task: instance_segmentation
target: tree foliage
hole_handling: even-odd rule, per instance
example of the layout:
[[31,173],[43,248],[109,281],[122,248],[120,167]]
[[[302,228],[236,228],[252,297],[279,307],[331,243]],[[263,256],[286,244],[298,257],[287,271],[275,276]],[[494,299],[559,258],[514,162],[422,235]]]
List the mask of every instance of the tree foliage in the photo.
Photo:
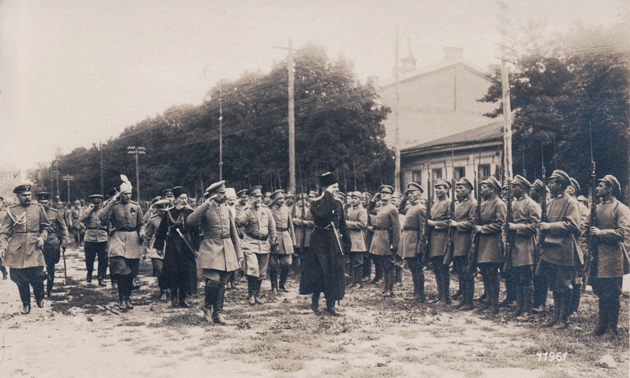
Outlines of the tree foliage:
[[[144,146],[147,154],[139,156],[141,194],[146,199],[160,194],[163,189],[182,184],[193,193],[200,193],[203,187],[219,179],[220,138],[223,152],[223,179],[236,189],[261,184],[265,190],[289,189],[288,149],[288,79],[286,62],[280,62],[267,74],[248,72],[235,81],[222,80],[211,89],[200,106],[174,106],[153,118],[147,118],[128,128],[116,138],[102,145],[105,193],[120,183],[119,174],[124,173],[135,183],[135,157],[127,154],[127,146]],[[385,133],[383,122],[390,110],[375,103],[377,95],[373,86],[361,84],[352,72],[352,65],[343,59],[332,62],[322,48],[308,44],[295,54],[295,134],[297,191],[315,189],[318,174],[328,171],[335,171],[342,187],[374,190],[381,184],[381,177],[393,180],[393,151],[387,148],[383,140]],[[100,192],[100,149],[94,146],[90,149],[79,148],[59,159],[59,175],[75,175],[73,198]],[[31,176],[41,187],[50,189],[50,166],[33,171]],[[61,184],[62,199],[66,192]]]
[[[598,179],[608,173],[615,175],[625,187],[628,183],[628,168],[630,131],[629,124],[630,107],[629,102],[630,79],[628,54],[630,49],[626,24],[607,29],[577,25],[567,34],[558,36],[551,40],[542,39],[541,25],[534,25],[528,34],[530,39],[522,42],[521,50],[526,52],[517,57],[510,75],[511,104],[514,112],[513,133],[513,171],[518,174],[525,170],[529,179],[539,178],[543,163],[550,174],[550,169],[561,169],[577,179],[583,188],[587,188],[591,169],[591,141]],[[494,75],[495,82],[481,101],[498,102],[501,98],[500,71]],[[495,117],[502,114],[502,106],[487,116]]]

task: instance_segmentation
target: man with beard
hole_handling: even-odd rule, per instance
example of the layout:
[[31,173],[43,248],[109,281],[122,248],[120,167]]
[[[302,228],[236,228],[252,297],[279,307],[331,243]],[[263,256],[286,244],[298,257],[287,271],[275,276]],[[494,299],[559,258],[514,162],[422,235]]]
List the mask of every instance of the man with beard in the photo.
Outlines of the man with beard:
[[[407,185],[407,190],[399,206],[399,211],[404,212],[405,214],[403,231],[400,243],[399,254],[407,263],[412,275],[413,289],[413,298],[420,303],[425,303],[425,298],[424,285],[425,281],[422,260],[424,229],[426,218],[426,211],[419,201],[423,188],[415,182],[412,182]],[[406,211],[404,210],[407,204],[411,205]]]
[[480,211],[481,215],[480,224],[475,225],[475,231],[479,234],[477,263],[483,278],[484,288],[486,295],[486,302],[482,305],[481,310],[488,314],[499,314],[498,302],[500,286],[499,275],[499,268],[502,262],[502,231],[507,215],[507,206],[499,197],[502,188],[498,181],[492,175],[485,180],[480,183],[480,195],[483,200],[480,206]]
[[31,308],[29,283],[32,286],[37,306],[43,308],[44,289],[43,280],[47,279],[44,270],[45,261],[42,251],[48,235],[49,222],[44,208],[38,204],[31,204],[31,184],[18,185],[13,191],[17,196],[19,203],[8,208],[0,223],[0,258],[5,266],[10,267],[10,278],[17,284],[23,307],[22,314],[28,314]]
[[80,221],[86,225],[86,231],[84,239],[84,245],[85,259],[87,271],[87,282],[91,283],[95,259],[98,259],[97,278],[99,286],[107,286],[104,282],[106,275],[108,263],[107,249],[108,233],[107,224],[100,220],[97,215],[102,207],[103,196],[99,194],[95,194],[88,196],[91,202],[81,214]]
[[138,203],[131,201],[132,185],[128,180],[121,184],[120,189],[96,215],[103,224],[109,223],[112,227],[108,245],[108,254],[110,266],[110,273],[117,283],[119,299],[119,306],[120,310],[134,309],[130,297],[133,287],[133,279],[137,276],[139,268],[139,260],[142,254],[142,239],[144,235],[142,230],[143,222],[143,213]]
[[318,313],[320,295],[323,291],[326,301],[326,311],[331,315],[339,317],[340,313],[335,309],[335,303],[343,298],[345,293],[344,260],[343,251],[349,251],[351,243],[346,226],[343,207],[341,203],[335,199],[335,195],[339,190],[339,186],[335,177],[332,173],[328,172],[320,176],[320,185],[325,191],[311,203],[311,209],[315,226],[311,237],[311,243],[309,253],[306,257],[300,284],[300,294],[305,295],[312,294],[311,310]]
[[474,226],[476,214],[477,202],[470,194],[473,189],[472,183],[466,178],[462,177],[456,184],[455,191],[457,199],[457,205],[452,219],[449,226],[453,228],[453,263],[454,269],[458,277],[461,294],[461,299],[455,307],[460,309],[460,311],[469,311],[474,309],[473,299],[474,295],[474,277],[472,273],[467,271],[468,261],[468,255],[472,246],[472,230]]
[[546,276],[549,289],[553,292],[554,306],[554,313],[552,319],[543,325],[543,327],[554,327],[554,329],[562,329],[567,328],[571,299],[571,283],[577,262],[583,262],[582,253],[575,240],[575,236],[579,234],[579,227],[580,219],[579,208],[576,200],[565,193],[566,189],[570,184],[570,178],[564,171],[554,170],[549,178],[548,186],[552,197],[547,206],[546,222],[540,222],[540,228],[542,235],[542,251],[537,269],[539,273]]
[[[269,272],[272,290],[272,295],[277,295],[278,289],[286,293],[286,283],[294,252],[294,239],[295,235],[291,210],[285,204],[285,200],[284,191],[280,189],[274,192],[271,197],[270,208],[276,225],[277,237],[277,248],[270,253],[269,268]],[[280,270],[280,279],[278,287],[278,270]]]
[[152,265],[152,273],[154,277],[157,277],[159,290],[158,300],[165,301],[167,292],[171,286],[163,274],[164,253],[163,249],[156,249],[155,244],[156,234],[165,213],[167,209],[170,205],[170,201],[166,199],[160,199],[153,204],[153,213],[147,220],[144,226],[145,227],[144,236],[145,256],[148,252]]
[[262,186],[255,186],[250,189],[248,193],[251,203],[250,207],[245,208],[237,217],[236,224],[243,229],[244,233],[243,239],[241,245],[244,256],[244,268],[248,281],[248,301],[249,305],[262,304],[265,302],[260,297],[260,290],[262,281],[266,278],[268,268],[271,245],[276,242],[276,225],[272,214],[268,207],[264,206],[262,202],[263,198],[261,190]]
[[527,179],[517,174],[513,180],[511,189],[514,200],[512,204],[512,222],[507,223],[507,237],[513,239],[510,265],[510,273],[515,282],[517,306],[514,315],[515,319],[519,321],[528,321],[532,315],[533,295],[533,269],[535,249],[536,233],[541,215],[541,210],[537,203],[528,196],[531,185]]
[[45,211],[50,224],[47,237],[44,244],[43,253],[46,266],[47,278],[46,295],[50,298],[54,284],[55,272],[55,264],[59,262],[62,247],[65,252],[68,241],[68,230],[62,215],[55,209],[50,206],[51,193],[43,192],[39,192],[37,196],[39,204],[43,207]]
[[[158,250],[164,250],[163,274],[170,286],[171,299],[173,308],[180,306],[186,308],[191,307],[186,301],[188,294],[192,293],[197,284],[196,253],[192,246],[192,240],[198,233],[196,227],[187,218],[193,213],[193,209],[188,205],[188,196],[186,191],[181,185],[172,189],[175,200],[173,207],[168,210],[162,218],[155,236],[154,248]],[[225,210],[229,211],[226,206]]]
[[240,245],[240,241],[232,214],[224,204],[226,200],[224,181],[220,181],[209,186],[206,191],[210,197],[190,215],[187,220],[191,225],[200,225],[203,231],[203,240],[199,248],[199,264],[202,269],[202,275],[206,280],[204,313],[207,320],[211,318],[214,323],[222,325],[228,324],[222,314],[225,295],[225,286],[231,273],[242,267],[243,255]]

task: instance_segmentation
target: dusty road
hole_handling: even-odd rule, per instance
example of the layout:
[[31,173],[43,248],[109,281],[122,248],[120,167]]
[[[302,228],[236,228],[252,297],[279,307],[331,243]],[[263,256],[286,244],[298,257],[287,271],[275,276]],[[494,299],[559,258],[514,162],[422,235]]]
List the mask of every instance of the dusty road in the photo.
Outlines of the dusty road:
[[[362,289],[349,289],[341,307],[346,316],[338,318],[313,314],[309,307],[310,300],[298,295],[296,278],[289,280],[290,292],[261,306],[249,307],[246,302],[245,282],[238,282],[239,289],[228,291],[225,314],[234,325],[223,327],[207,323],[202,318],[201,297],[192,298],[192,309],[171,308],[169,303],[155,300],[156,281],[150,274],[150,262],[141,262],[141,288],[134,292],[135,309],[125,312],[117,311],[111,288],[86,284],[83,252],[71,247],[67,252],[69,282],[63,287],[63,264],[57,264],[57,284],[52,299],[47,299],[43,310],[34,306],[30,315],[22,315],[17,288],[11,280],[0,281],[0,376],[5,377],[190,377],[464,377],[628,377],[628,299],[623,299],[619,339],[610,341],[589,336],[596,320],[596,301],[592,294],[586,293],[581,309],[568,330],[551,332],[538,328],[544,317],[530,323],[509,322],[509,310],[503,310],[499,316],[488,317],[472,312],[463,313],[442,307],[435,308],[414,303],[410,297],[410,275],[406,271],[404,288],[397,287],[397,297],[382,299],[379,287],[368,285]],[[618,365],[617,369],[605,369],[594,365],[603,354],[612,354]],[[431,297],[436,290],[431,275],[427,271],[427,291]],[[550,352],[562,354],[560,360],[549,361]],[[268,280],[262,288],[268,293]]]

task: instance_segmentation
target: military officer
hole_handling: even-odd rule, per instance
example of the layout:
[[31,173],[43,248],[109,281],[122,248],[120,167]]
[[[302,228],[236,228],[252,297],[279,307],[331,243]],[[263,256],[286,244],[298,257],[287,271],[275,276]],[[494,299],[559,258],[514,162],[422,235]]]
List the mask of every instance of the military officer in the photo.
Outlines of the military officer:
[[362,285],[363,259],[367,249],[365,241],[365,235],[368,219],[367,211],[362,204],[362,197],[361,192],[354,191],[349,194],[352,200],[350,208],[348,210],[348,215],[346,221],[349,236],[351,241],[350,256],[351,276],[353,280],[351,286],[360,288]]
[[249,190],[248,195],[250,199],[250,207],[245,208],[237,217],[236,222],[237,226],[242,227],[244,234],[241,246],[244,256],[244,268],[248,281],[248,303],[252,305],[265,303],[260,296],[260,291],[261,283],[266,277],[269,261],[269,256],[272,244],[276,243],[277,234],[275,221],[268,207],[264,206],[262,202],[263,196],[261,190],[262,186],[254,186]]
[[[373,219],[374,215],[368,213],[368,223],[366,229],[366,246],[368,250],[364,253],[363,276],[363,280],[369,281],[371,277],[371,273],[372,261],[369,251],[373,234]],[[366,209],[368,208],[372,198],[371,194],[368,192],[362,192],[362,206]]]
[[36,203],[31,203],[31,184],[24,184],[16,187],[13,191],[17,196],[19,203],[8,208],[0,224],[0,258],[5,266],[10,267],[10,278],[17,284],[23,307],[22,313],[27,314],[31,311],[30,290],[29,284],[32,285],[37,307],[43,307],[44,291],[43,281],[47,278],[44,269],[45,261],[42,251],[48,235],[49,222],[44,208]]
[[92,281],[92,277],[95,259],[98,258],[97,276],[98,286],[107,286],[104,282],[106,275],[108,263],[107,249],[108,233],[107,223],[100,220],[97,214],[102,208],[102,204],[103,196],[99,194],[93,194],[89,196],[91,203],[84,209],[79,220],[86,225],[86,231],[84,239],[84,249],[86,261],[87,275],[87,280],[88,284]]
[[170,283],[163,274],[163,267],[164,253],[163,249],[156,249],[154,243],[157,230],[166,211],[170,204],[170,201],[166,199],[160,199],[153,204],[154,211],[144,224],[144,243],[145,249],[143,257],[148,253],[152,263],[152,273],[154,277],[157,277],[159,290],[158,300],[165,302],[167,291],[170,287]]
[[461,294],[461,299],[455,307],[463,311],[469,311],[474,309],[473,299],[474,295],[474,277],[471,272],[467,272],[468,260],[468,255],[472,246],[472,237],[471,233],[475,223],[477,201],[470,196],[473,189],[472,183],[467,178],[463,177],[456,182],[456,187],[455,191],[457,199],[457,204],[453,218],[450,222],[450,227],[453,227],[453,263],[454,269],[458,276]]
[[[396,262],[395,257],[397,253],[401,234],[398,211],[389,201],[395,190],[389,185],[383,185],[379,188],[379,192],[370,203],[369,212],[376,215],[374,223],[374,234],[370,251],[371,255],[382,265],[384,281],[383,292],[384,296],[393,296],[393,288],[395,280],[395,266]],[[381,206],[376,210],[375,200],[381,201]]]
[[510,272],[515,281],[517,306],[514,315],[515,319],[523,322],[530,319],[533,302],[533,269],[535,252],[536,234],[541,215],[541,210],[537,203],[528,196],[531,185],[528,180],[517,174],[512,181],[512,192],[514,199],[512,206],[512,222],[507,223],[507,229],[513,240],[510,265]]
[[[425,303],[424,280],[424,267],[422,263],[422,255],[424,244],[424,230],[426,219],[426,211],[424,207],[420,205],[419,199],[423,190],[422,186],[414,182],[407,184],[407,189],[399,207],[399,211],[405,213],[405,217],[401,240],[399,246],[399,254],[407,263],[412,275],[413,289],[413,296],[419,303]],[[405,211],[406,204],[411,206]]]
[[169,202],[170,206],[174,206],[175,197],[174,196],[173,191],[171,188],[167,188],[162,191],[162,198],[167,199]]
[[448,238],[448,230],[450,226],[450,221],[452,217],[450,206],[451,200],[447,197],[451,187],[451,183],[444,179],[437,179],[434,185],[435,193],[437,200],[431,205],[431,219],[427,219],[427,224],[431,229],[431,236],[429,246],[429,251],[438,290],[438,296],[434,303],[442,302],[450,305],[451,301],[449,290],[450,283],[449,266],[443,264]]
[[[548,291],[548,288],[546,278],[543,274],[539,274],[535,271],[533,282],[534,291],[533,296],[533,303],[532,312],[537,313],[541,313],[545,309]],[[545,187],[543,183],[540,179],[536,179],[532,185],[529,194],[531,199],[535,201],[542,210],[542,201],[547,202],[547,197]],[[538,263],[539,253],[541,251],[537,251],[534,259],[535,269]],[[540,239],[540,229],[538,229],[536,236],[537,244]],[[541,221],[543,215],[541,211]]]
[[54,284],[55,272],[55,265],[60,259],[61,249],[65,250],[67,246],[69,237],[68,230],[63,217],[56,209],[50,206],[51,193],[41,192],[37,194],[39,204],[43,207],[50,223],[47,239],[45,240],[43,252],[44,258],[46,265],[47,276],[46,295],[50,298]]
[[475,230],[479,235],[479,241],[477,263],[483,277],[484,287],[487,296],[486,301],[481,308],[485,313],[496,314],[499,312],[498,302],[500,286],[499,277],[499,268],[502,262],[502,237],[501,232],[506,219],[507,211],[507,206],[499,197],[501,190],[501,185],[492,175],[485,180],[480,183],[480,194],[483,200],[480,206],[481,217],[480,224],[475,225]]
[[71,223],[72,232],[74,236],[76,246],[83,246],[84,229],[84,225],[81,223],[80,218],[82,211],[81,203],[79,200],[75,200],[70,213]]
[[224,204],[226,200],[226,194],[225,181],[219,181],[209,186],[206,191],[211,196],[188,217],[188,222],[194,225],[200,225],[202,229],[203,239],[199,248],[199,264],[203,271],[203,276],[206,280],[205,289],[205,303],[204,310],[205,316],[209,320],[211,314],[214,323],[222,325],[228,324],[226,320],[222,315],[225,295],[225,286],[230,275],[242,266],[244,257],[241,248],[241,241],[238,235],[233,216]]
[[119,305],[120,310],[134,309],[130,297],[133,288],[133,279],[137,276],[139,268],[139,260],[142,256],[143,220],[143,213],[138,203],[131,201],[132,187],[131,182],[125,181],[120,185],[120,192],[115,194],[110,200],[96,215],[102,224],[110,223],[112,227],[108,245],[108,253],[110,268],[110,273],[115,279],[118,285]]
[[590,225],[590,216],[586,222],[587,229],[582,234],[582,244],[585,251],[589,249],[588,242],[589,234],[596,238],[597,248],[597,253],[590,266],[589,284],[593,287],[593,291],[599,298],[598,324],[592,334],[597,337],[606,334],[612,338],[617,336],[617,329],[620,307],[620,297],[623,279],[623,275],[628,273],[627,268],[627,251],[624,251],[624,243],[629,243],[626,239],[630,233],[630,209],[615,198],[620,192],[620,185],[617,179],[611,175],[607,175],[600,179],[595,193],[602,201],[596,206],[597,225]]
[[[572,280],[571,303],[569,313],[570,315],[577,312],[581,299],[582,288],[583,266],[577,263],[574,276]],[[588,207],[579,201],[577,201],[580,215],[580,234],[585,233],[586,226],[590,213]],[[566,193],[577,200],[577,196],[580,191],[580,186],[576,179],[571,177],[570,180],[571,184],[567,188]]]
[[[271,251],[269,262],[269,273],[272,290],[272,295],[277,295],[278,289],[284,292],[289,292],[286,288],[286,283],[294,252],[293,248],[295,235],[291,210],[285,206],[285,198],[283,189],[278,189],[272,195],[270,205],[271,212],[275,222],[277,234],[277,248]],[[278,286],[278,270],[280,270],[280,281]]]
[[557,329],[567,328],[571,299],[571,283],[575,270],[576,263],[584,261],[581,250],[576,243],[575,236],[579,234],[580,215],[577,201],[565,192],[570,183],[570,177],[562,170],[554,170],[549,178],[548,186],[552,197],[547,206],[546,222],[541,222],[540,225],[543,241],[541,245],[542,250],[537,270],[546,276],[549,289],[553,292],[554,306],[553,318],[542,327],[553,327]]

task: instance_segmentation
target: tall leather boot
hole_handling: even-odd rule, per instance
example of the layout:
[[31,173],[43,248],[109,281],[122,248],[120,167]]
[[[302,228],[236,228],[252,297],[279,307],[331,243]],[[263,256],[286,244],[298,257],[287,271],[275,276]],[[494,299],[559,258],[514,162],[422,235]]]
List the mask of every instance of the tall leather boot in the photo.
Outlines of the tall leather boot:
[[226,325],[230,325],[222,315],[225,296],[225,287],[220,285],[215,291],[215,298],[213,316],[213,320],[215,324]]
[[278,280],[278,275],[277,270],[275,267],[271,268],[270,266],[269,271],[269,275],[271,283],[271,292],[272,296],[277,296]]
[[384,296],[387,297],[393,297],[394,295],[393,288],[394,288],[396,273],[395,269],[391,269],[389,270],[384,272],[384,275],[386,279],[386,282]]
[[498,275],[494,275],[488,278],[489,285],[488,289],[487,294],[489,298],[489,306],[484,312],[484,313],[492,315],[499,313],[499,294],[500,284]]
[[180,287],[178,291],[179,291],[179,303],[180,307],[186,308],[190,308],[190,304],[186,301],[187,297],[187,291],[185,286],[181,287]]
[[30,287],[27,283],[26,285],[18,285],[19,294],[23,305],[22,314],[26,314],[30,313],[31,308],[30,291]]
[[369,257],[369,253],[367,252],[365,253],[364,254],[364,262],[362,271],[362,275],[363,279],[369,279],[371,275],[371,264],[372,266],[371,260]]
[[362,286],[362,275],[363,267],[361,266],[354,268],[354,286],[357,288],[361,288]]
[[36,302],[36,303],[39,308],[43,308],[44,304],[43,302],[44,298],[44,286],[43,281],[39,281],[36,283],[32,284],[33,288],[33,292]]
[[[482,275],[482,278],[484,290],[483,294],[479,297],[479,301],[481,302],[485,302],[488,298],[487,292],[489,285],[488,279],[487,277]],[[483,304],[482,307],[484,306]]]
[[256,279],[256,286],[255,297],[254,297],[256,305],[257,304],[263,304],[266,302],[260,297],[260,293],[262,282],[263,281],[257,278]]
[[47,269],[47,273],[46,292],[46,296],[49,297],[51,296],[53,285],[54,287],[54,277],[55,279],[54,264],[52,269]]
[[372,284],[376,284],[380,282],[383,278],[383,271],[382,267],[380,263],[375,263],[375,275],[373,279],[370,283]]
[[474,309],[474,301],[473,303],[474,295],[474,278],[470,277],[473,279],[466,279],[466,284],[465,289],[466,289],[463,295],[465,296],[465,304],[458,310],[463,311],[470,311]]
[[[467,293],[466,286],[466,281],[460,275],[459,280],[461,295],[458,302],[454,307],[454,308],[458,309],[464,306],[466,302]],[[455,298],[455,296],[452,297]]]
[[[248,290],[248,296],[247,301],[249,305],[255,305],[256,303],[255,299],[256,293],[257,281],[258,281],[257,277],[249,276],[247,276]],[[207,302],[205,303],[211,303],[209,302],[205,301]]]
[[313,312],[318,313],[319,309],[319,301],[321,293],[319,292],[315,292],[312,294],[311,303],[311,308]]
[[[459,284],[458,289],[454,295],[453,294],[452,299],[456,299],[463,295],[465,291],[464,287],[465,285],[465,283],[462,275],[460,274],[458,274],[458,282]],[[463,298],[462,301],[463,303]]]
[[576,284],[572,286],[571,295],[571,302],[570,306],[569,315],[576,313],[579,307],[581,298],[581,291],[582,285]]
[[548,328],[554,326],[558,321],[560,317],[560,315],[561,299],[560,301],[561,294],[553,291],[554,311],[552,317],[549,321],[543,324],[542,327]]
[[385,294],[386,296],[389,285],[389,281],[390,277],[388,273],[390,271],[384,271],[383,274],[383,287],[382,292],[384,296]]
[[608,325],[606,333],[607,338],[613,339],[617,337],[618,333],[617,329],[619,316],[620,306],[620,301],[619,297],[615,297],[617,298],[612,298],[607,301],[609,305],[607,312],[608,312]]
[[560,294],[560,310],[559,321],[551,328],[558,329],[566,329],[568,326],[568,320],[571,303],[572,294],[571,290],[569,290]]
[[416,270],[412,269],[411,270],[412,279],[413,287],[413,292],[412,297],[415,299],[417,299],[419,295],[418,290],[418,275]]
[[447,269],[443,269],[441,278],[442,280],[442,286],[443,298],[444,304],[448,305],[451,304],[450,287],[450,275],[448,267],[445,268]]
[[491,307],[491,287],[489,279],[487,277],[483,277],[484,291],[484,295],[480,298],[481,304],[479,308],[479,310],[483,311]]
[[425,277],[421,267],[417,273],[416,281],[417,279],[417,286],[418,296],[417,301],[420,303],[425,303],[426,300],[424,287],[425,285]]
[[171,288],[170,293],[171,291],[171,303],[172,307],[179,307],[179,297],[177,288]]
[[599,297],[598,325],[597,326],[592,333],[593,336],[601,336],[605,334],[608,328],[609,316],[610,305],[608,301],[603,297]]
[[436,304],[442,302],[444,294],[443,293],[443,281],[441,277],[441,273],[437,267],[434,267],[433,270],[434,272],[437,289],[437,296],[436,300],[433,301],[432,304]]
[[402,285],[402,282],[403,270],[402,266],[395,266],[395,276],[394,283]]
[[279,289],[284,292],[288,292],[289,291],[285,287],[289,272],[289,266],[281,266],[280,275]]
[[520,286],[516,288],[516,307],[513,316],[515,318],[521,315],[523,311],[524,300],[522,288]]
[[523,302],[522,313],[515,320],[521,321],[525,321],[529,320],[532,314],[533,298],[534,291],[532,285],[527,285],[522,288],[522,292]]
[[216,292],[217,286],[209,283],[207,279],[204,289],[204,306],[203,310],[204,314],[204,317],[208,322],[213,321],[213,307],[216,301]]

